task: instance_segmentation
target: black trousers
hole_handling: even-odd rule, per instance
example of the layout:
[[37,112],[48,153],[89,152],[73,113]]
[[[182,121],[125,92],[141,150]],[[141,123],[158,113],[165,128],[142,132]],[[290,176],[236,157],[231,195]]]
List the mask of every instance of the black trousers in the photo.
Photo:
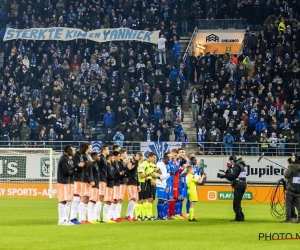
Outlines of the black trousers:
[[296,215],[295,208],[296,208],[295,205],[294,200],[291,204],[291,217],[292,219],[297,218],[297,213]]
[[244,215],[242,211],[241,202],[246,188],[234,188],[234,192],[233,209],[235,213],[237,221],[238,220],[244,219]]
[[297,209],[298,213],[298,220],[300,220],[300,195],[293,192],[289,190],[287,190],[286,195],[286,219],[289,220],[291,219],[291,213],[292,203],[294,203],[294,205]]

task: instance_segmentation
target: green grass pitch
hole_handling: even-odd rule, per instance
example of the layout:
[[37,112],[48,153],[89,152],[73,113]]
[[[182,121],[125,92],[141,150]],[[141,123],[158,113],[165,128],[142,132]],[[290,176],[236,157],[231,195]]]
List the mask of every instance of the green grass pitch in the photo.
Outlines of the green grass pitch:
[[[259,233],[285,233],[300,234],[300,224],[281,224],[270,215],[270,206],[266,204],[243,204],[246,219],[246,223],[230,223],[229,219],[233,219],[232,203],[204,203],[200,202],[196,204],[196,213],[199,217],[199,223],[190,223],[185,220],[167,221],[128,222],[111,224],[83,225],[64,227],[57,226],[57,199],[29,199],[1,198],[0,215],[1,219],[0,230],[1,239],[0,249],[39,249],[58,249],[62,250],[73,249],[119,249],[153,249],[157,250],[190,249],[213,250],[226,249],[231,250],[286,249],[291,250],[300,248],[299,240],[268,241],[258,240]],[[127,202],[123,206],[123,217],[126,209]]]

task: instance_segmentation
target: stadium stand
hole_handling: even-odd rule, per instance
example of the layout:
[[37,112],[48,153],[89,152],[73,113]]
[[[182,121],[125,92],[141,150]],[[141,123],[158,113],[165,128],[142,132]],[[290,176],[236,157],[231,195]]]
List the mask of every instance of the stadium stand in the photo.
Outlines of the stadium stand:
[[[148,0],[142,1],[134,0],[116,1],[16,0],[12,1],[2,0],[0,4],[0,74],[0,93],[1,140],[10,145],[19,146],[21,140],[41,145],[49,141],[97,140],[118,141],[115,136],[118,130],[124,137],[125,147],[127,141],[157,140],[158,135],[166,141],[176,139],[171,135],[184,119],[184,115],[191,112],[184,104],[199,104],[193,110],[196,131],[194,139],[199,143],[199,154],[219,154],[219,144],[230,146],[225,136],[229,133],[239,145],[239,152],[255,154],[264,150],[271,155],[275,147],[283,153],[286,147],[296,147],[288,143],[298,144],[300,132],[299,83],[299,54],[300,44],[299,0],[265,1],[206,0],[196,1]],[[87,40],[61,41],[32,41],[24,40],[2,41],[6,28],[21,29],[39,27],[67,27],[87,30],[123,27],[134,29],[160,30],[166,39],[165,54],[160,54],[161,49],[153,44],[127,41],[99,43]],[[215,19],[229,20],[247,18],[248,28],[245,32],[242,53],[238,55],[224,54],[188,55],[188,60],[183,60],[179,41],[182,36],[190,36],[199,19],[211,20],[208,28],[226,28],[223,22],[221,26],[215,25]],[[196,100],[191,91],[191,87],[195,87]],[[256,142],[261,143],[258,148],[251,145]]]

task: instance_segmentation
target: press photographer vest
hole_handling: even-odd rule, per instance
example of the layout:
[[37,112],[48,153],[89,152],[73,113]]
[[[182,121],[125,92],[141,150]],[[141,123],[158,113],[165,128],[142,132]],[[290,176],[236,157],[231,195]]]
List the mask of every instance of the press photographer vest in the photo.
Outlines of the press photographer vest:
[[235,178],[231,180],[232,182],[232,187],[235,188],[246,188],[246,180],[247,172],[245,170],[245,165],[244,161],[240,161],[238,160],[233,167],[234,171],[233,171],[235,174]]
[[290,191],[291,191],[297,194],[300,194],[300,170],[295,170],[297,169],[293,168],[293,177],[292,182],[290,186]]

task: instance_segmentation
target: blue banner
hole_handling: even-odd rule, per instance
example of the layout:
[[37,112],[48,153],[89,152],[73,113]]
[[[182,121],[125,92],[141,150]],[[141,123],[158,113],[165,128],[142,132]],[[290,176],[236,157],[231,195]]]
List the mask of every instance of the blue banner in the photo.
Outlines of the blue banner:
[[177,149],[182,147],[182,143],[180,142],[141,142],[140,145],[140,150],[144,155],[147,158],[149,152],[151,152],[155,153],[157,157],[157,161],[159,161],[163,159],[163,157],[164,153],[169,152],[173,149]]
[[96,153],[100,154],[100,150],[102,145],[103,145],[103,142],[101,141],[93,141],[91,142],[92,148],[92,152],[98,152]]

